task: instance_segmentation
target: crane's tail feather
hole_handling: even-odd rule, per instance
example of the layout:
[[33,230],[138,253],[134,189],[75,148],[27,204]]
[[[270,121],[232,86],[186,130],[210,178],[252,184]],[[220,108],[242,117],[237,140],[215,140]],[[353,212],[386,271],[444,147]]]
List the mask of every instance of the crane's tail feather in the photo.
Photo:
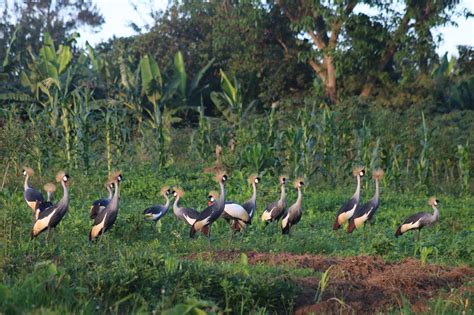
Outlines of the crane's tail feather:
[[191,227],[190,232],[190,238],[193,238],[194,237],[196,232],[196,227],[195,229],[194,223]]
[[333,230],[338,230],[341,226],[339,223],[338,217],[337,216],[333,225]]
[[398,237],[402,235],[403,233],[401,231],[401,224],[396,231],[395,236]]
[[355,221],[354,220],[350,220],[347,230],[347,231],[350,235],[354,230],[356,228],[355,223]]

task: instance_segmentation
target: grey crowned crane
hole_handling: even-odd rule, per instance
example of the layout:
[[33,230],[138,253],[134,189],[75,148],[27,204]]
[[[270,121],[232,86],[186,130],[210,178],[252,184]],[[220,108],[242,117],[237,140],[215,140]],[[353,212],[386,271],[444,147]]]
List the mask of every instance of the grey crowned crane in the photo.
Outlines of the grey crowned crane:
[[384,172],[382,169],[374,170],[373,176],[372,176],[375,182],[375,192],[373,198],[361,207],[357,208],[353,216],[350,220],[348,227],[348,233],[352,233],[354,229],[358,229],[362,227],[366,222],[372,219],[378,209],[380,205],[380,181],[384,174]]
[[60,171],[56,176],[56,181],[61,183],[63,190],[63,196],[61,200],[56,204],[51,206],[44,210],[39,213],[38,218],[34,224],[31,233],[31,239],[35,238],[41,233],[47,229],[48,229],[48,233],[47,240],[49,237],[51,230],[57,226],[65,215],[67,213],[69,201],[68,186],[69,177],[64,171]]
[[110,229],[116,220],[119,208],[119,200],[120,194],[119,185],[123,178],[120,172],[116,171],[109,178],[108,185],[114,185],[114,192],[112,197],[108,205],[95,217],[94,222],[89,234],[89,240],[92,241],[96,239],[101,235]]
[[[249,183],[252,185],[253,191],[252,196],[245,202],[241,205],[245,210],[248,214],[249,219],[247,223],[244,219],[234,219],[231,225],[234,233],[241,231],[245,229],[247,224],[251,224],[251,221],[255,213],[256,209],[256,198],[257,192],[256,185],[259,183],[260,179],[256,174],[251,174],[248,179]],[[228,205],[226,204],[224,211],[226,211]]]
[[353,170],[353,175],[357,180],[357,187],[355,192],[351,198],[341,207],[337,214],[335,221],[333,225],[333,230],[339,229],[345,222],[349,221],[354,214],[356,209],[360,206],[360,195],[361,177],[365,176],[365,171],[363,167],[355,167]]
[[261,218],[262,222],[265,222],[265,225],[276,220],[279,220],[282,216],[284,214],[286,203],[285,187],[287,180],[287,176],[279,176],[279,182],[281,186],[281,192],[279,200],[268,205],[262,214]]
[[28,167],[24,167],[23,172],[22,172],[25,177],[24,188],[24,198],[28,206],[32,209],[33,215],[33,219],[35,219],[36,211],[37,210],[40,203],[44,202],[44,198],[42,194],[37,190],[29,186],[29,179],[34,175],[34,171],[32,168]]
[[170,202],[169,195],[171,194],[170,187],[168,186],[163,186],[160,191],[160,195],[164,197],[166,201],[164,205],[156,205],[148,208],[143,211],[143,213],[145,217],[145,219],[152,221],[156,224],[167,212],[170,206]]
[[295,203],[288,208],[283,217],[281,222],[282,234],[290,234],[290,230],[292,226],[297,224],[300,220],[302,215],[302,192],[301,190],[304,184],[303,180],[299,177],[294,183],[294,187],[297,189],[298,193],[297,199]]
[[175,196],[175,200],[173,206],[173,211],[176,217],[179,219],[184,221],[191,226],[194,224],[199,215],[199,212],[194,209],[190,208],[181,207],[180,208],[178,204],[180,199],[184,196],[184,190],[180,188],[176,187],[175,186],[173,193],[174,198]]
[[439,211],[438,206],[439,200],[437,200],[435,196],[428,199],[428,204],[433,208],[433,213],[425,212],[420,212],[413,215],[404,220],[400,225],[396,231],[395,236],[397,237],[401,235],[410,230],[418,229],[418,240],[419,238],[420,231],[423,227],[432,225],[439,220]]
[[218,200],[213,204],[202,211],[199,215],[194,223],[191,227],[190,232],[190,238],[194,237],[195,234],[198,230],[207,236],[209,245],[210,245],[210,239],[211,235],[210,231],[212,223],[218,219],[221,215],[224,210],[225,204],[225,183],[227,180],[227,175],[222,171],[217,173],[216,179],[219,183],[221,192]]
[[90,211],[90,219],[95,219],[100,212],[107,207],[107,206],[112,198],[112,193],[113,183],[111,184],[107,183],[106,182],[105,187],[109,193],[107,198],[103,198],[95,201],[92,204]]
[[51,202],[52,195],[55,191],[56,190],[56,186],[52,183],[48,183],[43,186],[43,188],[47,194],[47,200],[40,203],[37,210],[36,209],[35,218],[35,222],[38,218],[40,213],[48,208],[53,205],[52,200]]
[[253,174],[249,176],[249,182],[252,186],[253,190],[253,193],[250,199],[248,200],[242,205],[248,213],[249,214],[250,220],[252,220],[254,216],[256,211],[256,207],[257,185],[260,182],[260,178],[256,175],[258,174]]

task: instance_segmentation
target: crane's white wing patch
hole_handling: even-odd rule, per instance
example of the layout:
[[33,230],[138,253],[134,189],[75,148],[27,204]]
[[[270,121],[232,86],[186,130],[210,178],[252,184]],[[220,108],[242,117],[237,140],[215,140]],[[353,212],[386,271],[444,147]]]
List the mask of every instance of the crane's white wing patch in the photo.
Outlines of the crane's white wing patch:
[[244,221],[248,221],[249,220],[249,216],[246,210],[240,205],[232,203],[233,204],[226,204],[224,210],[227,213],[234,218],[237,218]]

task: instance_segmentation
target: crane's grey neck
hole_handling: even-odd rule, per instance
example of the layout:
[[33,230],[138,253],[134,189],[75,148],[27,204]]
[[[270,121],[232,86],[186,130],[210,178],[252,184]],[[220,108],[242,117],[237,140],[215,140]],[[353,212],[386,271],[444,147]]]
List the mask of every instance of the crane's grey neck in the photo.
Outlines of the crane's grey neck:
[[25,190],[30,189],[29,182],[29,176],[28,173],[25,177],[24,188]]
[[170,200],[168,196],[168,195],[165,194],[164,197],[166,200],[166,202],[164,206],[167,210],[168,209],[170,204]]
[[51,201],[52,193],[53,192],[49,191],[47,193],[47,201],[50,202]]
[[380,192],[379,181],[377,178],[375,181],[376,190],[375,188],[375,193],[373,199],[377,201],[379,200]]
[[108,197],[109,200],[112,199],[112,192],[111,188],[107,185],[107,189],[109,194]]
[[219,199],[217,203],[217,207],[220,208],[220,207],[224,207],[225,203],[225,188],[223,183],[221,181],[220,184],[219,182],[220,186],[221,193]]
[[173,210],[176,216],[177,216],[181,213],[181,209],[178,205],[178,201],[179,203],[180,196],[178,196],[180,195],[176,196],[173,206]]
[[253,192],[252,196],[250,200],[254,203],[256,202],[256,197],[257,193],[256,184],[254,181],[252,184],[253,188]]
[[117,180],[115,180],[114,183],[114,193],[109,205],[110,210],[113,211],[117,211],[118,209],[118,204],[120,192],[119,188],[119,184]]
[[432,205],[432,207],[434,211],[432,215],[432,222],[434,222],[438,220],[439,218],[439,209],[436,207],[438,206]]
[[280,200],[278,202],[279,206],[284,207],[285,203],[285,186],[283,183],[281,186],[281,191]]
[[298,210],[302,209],[301,208],[302,202],[302,193],[301,188],[298,188],[298,193],[297,200],[295,204],[296,204]]
[[361,178],[358,174],[357,176],[357,187],[355,193],[354,192],[353,198],[357,199],[358,201],[360,197],[360,192]]
[[60,207],[67,209],[67,208],[69,201],[68,189],[65,182],[63,181],[61,181],[61,182],[63,189],[63,195],[62,199],[58,202],[58,208],[62,208]]

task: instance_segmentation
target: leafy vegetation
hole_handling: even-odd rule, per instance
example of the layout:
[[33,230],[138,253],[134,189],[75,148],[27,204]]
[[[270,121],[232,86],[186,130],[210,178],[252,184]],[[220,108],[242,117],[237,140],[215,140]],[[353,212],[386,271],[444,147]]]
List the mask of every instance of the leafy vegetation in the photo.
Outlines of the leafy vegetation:
[[[172,314],[293,312],[299,305],[302,296],[326,305],[334,302],[337,310],[351,309],[350,302],[336,284],[344,274],[339,265],[322,269],[286,264],[253,263],[249,254],[318,254],[329,259],[366,255],[398,265],[413,257],[436,278],[433,264],[474,268],[474,222],[469,210],[473,208],[474,61],[472,47],[459,47],[459,57],[437,56],[435,39],[431,34],[432,28],[450,22],[454,14],[471,15],[455,2],[410,2],[395,9],[390,1],[364,2],[378,13],[372,16],[358,11],[359,1],[310,3],[281,1],[175,1],[163,12],[152,12],[156,24],[144,33],[95,46],[77,47],[77,25],[99,26],[103,21],[91,1],[29,1],[14,5],[22,18],[12,21],[10,8],[5,8],[0,26],[0,209],[0,270],[0,313],[56,312],[115,313],[154,312]],[[156,228],[143,221],[142,210],[157,202],[161,185],[182,186],[186,192],[183,204],[203,209],[208,191],[216,187],[207,172],[223,167],[229,171],[228,198],[242,202],[252,194],[245,177],[257,171],[263,180],[259,187],[257,216],[279,194],[276,179],[280,174],[305,177],[304,213],[291,238],[281,236],[275,224],[264,229],[256,219],[243,236],[231,242],[229,226],[219,221],[213,228],[213,249],[210,254],[204,239],[189,240],[187,227],[168,213]],[[31,217],[22,197],[22,180],[18,176],[23,165],[32,166],[36,172],[31,184],[39,189],[59,169],[66,169],[72,178],[70,210],[49,244],[42,238],[30,242]],[[330,228],[338,207],[352,194],[354,184],[349,172],[354,165],[364,165],[368,171],[383,167],[382,204],[374,223],[353,234],[335,233]],[[97,244],[87,242],[89,204],[103,194],[102,180],[115,169],[122,169],[124,178],[119,217],[112,230]],[[439,314],[468,312],[473,299],[466,287],[472,286],[472,275],[457,279],[450,292],[432,287],[425,312]],[[435,227],[423,230],[420,248],[409,234],[396,240],[393,232],[402,219],[413,212],[428,210],[425,199],[434,194],[441,200],[441,220]],[[383,305],[383,311],[413,312],[413,296],[400,296],[397,304]],[[362,185],[364,201],[373,196],[373,182],[364,178]],[[209,258],[213,254],[238,253],[238,259],[229,261]],[[290,203],[297,194],[289,189]]]

